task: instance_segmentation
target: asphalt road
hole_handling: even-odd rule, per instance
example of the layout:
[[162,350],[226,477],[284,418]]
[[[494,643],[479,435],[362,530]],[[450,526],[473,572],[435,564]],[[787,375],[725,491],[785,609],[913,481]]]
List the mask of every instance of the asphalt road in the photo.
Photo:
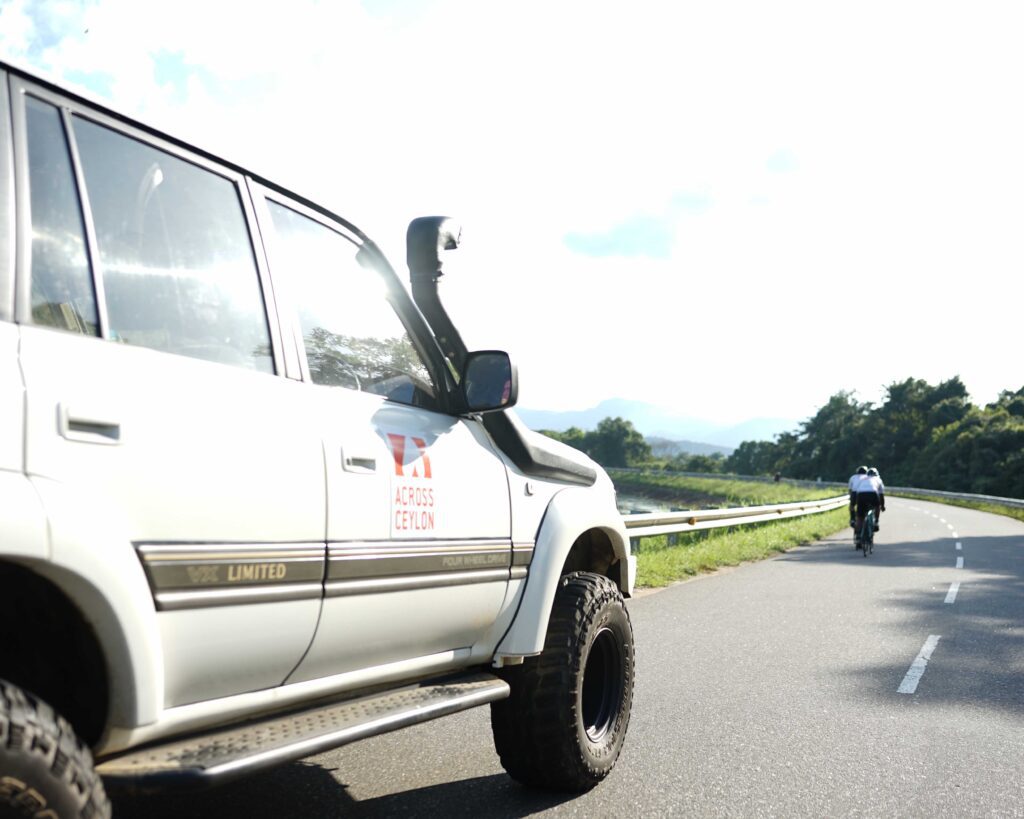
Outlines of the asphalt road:
[[528,791],[504,776],[492,746],[486,707],[353,745],[200,795],[115,800],[115,817],[230,817],[478,816],[519,817],[545,813],[557,816],[1024,816],[1024,522],[950,506],[891,498],[870,558],[853,549],[851,531],[773,559],[705,577],[629,601],[639,663],[633,715],[623,755],[609,778],[593,791],[575,798]]

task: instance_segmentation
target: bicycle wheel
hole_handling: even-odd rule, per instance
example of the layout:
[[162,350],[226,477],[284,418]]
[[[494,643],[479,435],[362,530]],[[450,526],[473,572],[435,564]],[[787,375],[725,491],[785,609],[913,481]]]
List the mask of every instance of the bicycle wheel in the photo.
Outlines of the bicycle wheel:
[[861,536],[863,554],[865,558],[871,553],[873,546],[874,522],[874,515],[873,511],[868,511],[864,518]]

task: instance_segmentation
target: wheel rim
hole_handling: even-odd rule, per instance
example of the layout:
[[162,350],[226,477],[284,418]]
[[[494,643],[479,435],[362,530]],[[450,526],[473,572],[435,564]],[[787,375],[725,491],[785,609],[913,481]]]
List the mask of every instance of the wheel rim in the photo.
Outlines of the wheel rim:
[[585,667],[582,689],[582,714],[584,728],[589,739],[594,742],[599,742],[611,728],[620,709],[623,689],[623,659],[620,644],[614,632],[608,628],[602,628],[593,641]]

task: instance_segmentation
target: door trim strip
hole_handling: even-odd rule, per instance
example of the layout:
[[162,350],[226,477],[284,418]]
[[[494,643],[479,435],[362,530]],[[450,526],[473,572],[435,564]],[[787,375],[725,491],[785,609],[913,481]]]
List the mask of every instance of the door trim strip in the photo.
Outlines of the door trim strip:
[[468,572],[382,577],[362,579],[328,581],[325,585],[325,593],[328,598],[341,596],[434,588],[441,588],[459,585],[508,581],[510,573],[508,568]]
[[315,598],[322,594],[326,554],[324,545],[314,543],[274,544],[136,544],[136,548],[151,588],[158,610],[167,610]]

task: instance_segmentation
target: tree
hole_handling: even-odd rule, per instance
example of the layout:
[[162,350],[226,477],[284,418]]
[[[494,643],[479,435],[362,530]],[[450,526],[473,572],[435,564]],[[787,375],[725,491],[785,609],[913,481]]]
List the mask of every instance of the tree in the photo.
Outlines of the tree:
[[871,409],[871,404],[858,402],[850,392],[840,391],[831,397],[827,403],[811,418],[803,422],[788,469],[792,473],[806,476],[821,477],[827,480],[845,480],[865,457],[867,442],[865,423]]
[[602,419],[595,430],[585,432],[576,427],[571,427],[563,432],[544,430],[541,433],[582,451],[602,465],[609,467],[623,467],[643,462],[651,458],[651,448],[640,433],[635,429],[630,421],[618,417],[614,418]]
[[725,469],[729,472],[741,475],[753,475],[772,474],[776,471],[775,466],[779,458],[779,446],[776,442],[762,441],[743,441],[725,461]]
[[[933,387],[923,380],[910,378],[887,386],[887,398],[878,409],[870,414],[866,424],[869,460],[880,467],[889,484],[906,484],[914,470],[914,462],[931,440],[935,422],[945,417],[953,417],[969,408],[968,392],[958,376]],[[944,405],[932,418],[932,411],[940,404]]]
[[539,430],[541,434],[545,435],[581,451],[585,451],[585,435],[584,431],[576,427],[571,427],[563,432],[548,430]]
[[641,462],[651,457],[651,449],[642,436],[634,427],[631,422],[620,417],[602,419],[594,431],[585,433],[584,444],[585,451],[595,460],[604,466],[615,467],[622,467]]
[[715,453],[710,455],[698,454],[689,455],[684,472],[685,471],[701,473],[716,473],[721,472],[724,459],[721,453]]
[[972,407],[960,418],[933,431],[932,438],[913,465],[909,482],[916,486],[1009,497],[1024,497],[1024,394],[1024,390],[1017,393],[1003,392],[998,400],[982,409]]

